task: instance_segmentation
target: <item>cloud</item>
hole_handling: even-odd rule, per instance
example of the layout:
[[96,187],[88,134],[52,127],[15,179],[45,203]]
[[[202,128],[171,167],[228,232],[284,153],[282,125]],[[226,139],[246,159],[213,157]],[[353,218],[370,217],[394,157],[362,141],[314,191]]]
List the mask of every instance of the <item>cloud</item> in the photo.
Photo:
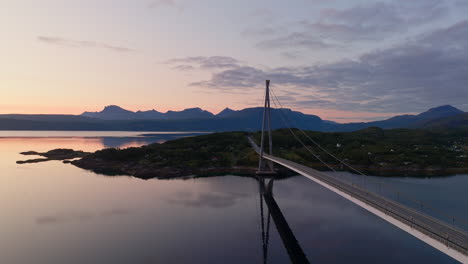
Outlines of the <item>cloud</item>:
[[195,67],[191,65],[185,65],[181,64],[183,65],[178,65],[173,67],[173,69],[181,71],[188,71],[195,70]]
[[281,55],[282,56],[288,59],[294,60],[300,58],[300,54],[296,51],[285,51],[280,53]]
[[125,53],[131,52],[135,52],[135,50],[130,48],[112,45],[104,43],[101,43],[93,41],[87,41],[67,39],[58,37],[42,36],[38,36],[37,39],[39,41],[47,44],[67,47],[80,48],[100,48],[105,49],[116,52]]
[[254,36],[259,39],[257,45],[262,48],[274,48],[278,49],[293,48],[312,49],[345,48],[354,42],[380,42],[388,37],[401,35],[414,28],[433,23],[448,16],[457,7],[468,7],[459,3],[455,0],[398,0],[391,2],[372,2],[358,5],[345,9],[330,8],[322,10],[320,16],[314,20],[305,19],[284,25],[260,27],[254,27],[244,31],[245,36]]
[[168,8],[176,10],[179,12],[183,12],[186,8],[188,3],[188,1],[180,0],[155,0],[151,2],[150,2],[148,6],[150,8],[155,9],[159,9]]
[[332,48],[339,45],[335,44],[327,43],[321,39],[306,32],[294,32],[287,35],[275,37],[276,38],[264,40],[258,43],[257,46],[261,48],[276,48],[301,47],[305,47],[313,49],[317,49]]
[[175,7],[176,5],[176,1],[174,0],[158,0],[150,3],[149,6],[150,8],[154,8],[164,6]]
[[262,86],[265,79],[271,79],[273,84],[285,90],[291,90],[301,94],[292,98],[286,98],[287,107],[318,107],[348,111],[399,112],[419,112],[425,110],[429,107],[447,104],[464,105],[468,96],[468,19],[452,26],[413,38],[405,43],[394,47],[367,53],[354,60],[344,60],[327,64],[301,67],[263,68],[241,65],[213,73],[210,79],[192,83],[190,85],[211,89],[225,91],[245,91]]
[[303,22],[305,27],[320,33],[322,37],[341,40],[373,39],[378,40],[386,34],[406,31],[410,27],[416,26],[432,22],[437,19],[445,17],[449,12],[448,1],[432,0],[420,0],[406,1],[401,0],[392,2],[375,2],[364,5],[359,5],[345,10],[329,9],[323,11],[319,20],[314,23]]
[[248,66],[239,66],[232,69],[225,70],[218,73],[214,73],[211,79],[206,81],[194,82],[189,85],[194,86],[198,86],[202,87],[213,88],[223,90],[228,90],[232,88],[247,88],[247,89],[256,87],[259,80],[263,80],[267,78],[267,73],[260,69]]
[[231,57],[219,56],[209,56],[211,57],[197,56],[199,57],[194,57],[176,58],[166,61],[167,64],[175,65],[173,68],[177,70],[185,71],[189,70],[200,69],[205,70],[220,69],[235,68],[239,66],[241,62]]

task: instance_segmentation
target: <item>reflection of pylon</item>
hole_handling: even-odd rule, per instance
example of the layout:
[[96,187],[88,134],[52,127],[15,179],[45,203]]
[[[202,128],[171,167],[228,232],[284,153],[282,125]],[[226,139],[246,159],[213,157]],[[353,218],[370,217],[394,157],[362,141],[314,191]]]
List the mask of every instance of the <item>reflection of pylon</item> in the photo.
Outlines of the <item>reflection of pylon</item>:
[[270,80],[266,80],[266,90],[264,108],[263,118],[262,125],[261,138],[260,153],[259,168],[256,174],[270,174],[275,173],[274,170],[273,162],[270,161],[263,158],[265,151],[265,130],[269,131],[268,132],[268,154],[271,155],[273,154],[272,149],[271,113],[270,102]]
[[263,196],[266,191],[264,179],[263,177],[258,177],[257,179],[259,183],[260,205],[261,227],[262,240],[263,258],[263,262],[264,264],[268,263],[268,257],[269,241],[270,225],[271,215],[269,209],[267,209],[267,218],[265,222],[264,209],[264,205],[263,207],[264,201]]
[[[306,264],[310,263],[300,245],[276,201],[273,196],[273,187],[274,179],[271,179],[267,185],[265,185],[265,177],[257,177],[260,188],[260,201],[262,237],[263,245],[263,263],[267,263],[268,257],[269,238],[270,222],[270,218],[273,220],[284,246],[292,263],[297,263]],[[263,201],[265,202],[267,209],[268,216],[265,228],[265,225],[263,205]]]

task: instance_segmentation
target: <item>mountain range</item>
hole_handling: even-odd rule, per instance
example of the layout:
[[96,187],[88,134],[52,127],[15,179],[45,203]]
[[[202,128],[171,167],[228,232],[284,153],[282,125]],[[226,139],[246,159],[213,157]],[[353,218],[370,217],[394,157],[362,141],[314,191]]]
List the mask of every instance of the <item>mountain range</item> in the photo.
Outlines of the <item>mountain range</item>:
[[[191,108],[180,111],[168,111],[164,113],[154,110],[133,112],[111,104],[98,112],[85,112],[80,115],[20,115],[16,114],[0,115],[0,130],[98,130],[149,131],[230,131],[238,130],[251,131],[260,130],[263,113],[263,107],[248,108],[240,110],[225,109],[218,114],[214,114],[200,108]],[[439,128],[468,128],[468,114],[450,105],[436,107],[417,115],[402,115],[379,121],[342,124],[322,119],[315,115],[310,115],[288,109],[271,109],[272,128],[294,127],[303,129],[321,131],[353,131],[371,127],[379,127],[384,129],[405,128],[422,128],[426,129]]]
[[215,116],[212,113],[207,111],[200,108],[192,108],[186,109],[182,111],[169,111],[165,113],[159,112],[155,110],[143,111],[139,111],[135,112],[127,110],[115,105],[111,105],[105,107],[102,111],[98,112],[85,112],[80,115],[82,116],[101,119],[106,120],[157,120],[164,119],[168,120],[173,119],[196,119],[211,118]]
[[379,127],[384,129],[405,128],[422,128],[427,126],[429,121],[437,120],[460,115],[465,113],[464,112],[452,106],[448,105],[432,108],[427,111],[417,115],[403,115],[395,116],[391,118],[385,120],[369,122],[357,123],[353,123],[343,124],[339,125],[341,131],[353,131],[369,127]]

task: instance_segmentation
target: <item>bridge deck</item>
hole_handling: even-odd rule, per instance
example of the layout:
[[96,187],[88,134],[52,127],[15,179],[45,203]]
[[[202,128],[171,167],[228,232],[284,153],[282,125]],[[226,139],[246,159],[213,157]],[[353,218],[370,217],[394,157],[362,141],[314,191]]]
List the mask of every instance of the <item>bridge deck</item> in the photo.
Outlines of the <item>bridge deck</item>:
[[[334,188],[371,207],[397,220],[401,223],[411,228],[411,230],[416,230],[438,242],[439,246],[429,243],[433,246],[455,258],[463,263],[468,263],[468,234],[465,232],[446,223],[408,207],[399,203],[363,189],[358,186],[350,184],[346,182],[316,170],[288,160],[264,154],[264,158],[286,167],[300,174],[330,187]],[[250,139],[249,139],[255,150],[259,153],[259,147]],[[441,244],[447,248],[445,250],[440,248]],[[417,237],[426,242],[430,243],[420,237]]]

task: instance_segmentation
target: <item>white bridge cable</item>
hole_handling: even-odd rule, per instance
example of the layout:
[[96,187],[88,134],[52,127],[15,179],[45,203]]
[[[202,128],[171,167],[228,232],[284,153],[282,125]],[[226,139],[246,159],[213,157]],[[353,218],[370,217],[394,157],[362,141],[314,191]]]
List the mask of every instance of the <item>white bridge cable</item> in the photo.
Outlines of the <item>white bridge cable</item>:
[[[279,110],[279,115],[281,118],[285,126],[291,133],[295,138],[296,140],[300,142],[302,146],[312,154],[312,155],[333,172],[337,172],[336,170],[322,159],[321,159],[319,155],[317,154],[299,138],[296,134],[292,128],[293,126],[293,122],[289,119],[285,113],[283,113],[283,108],[278,107],[278,104],[280,104],[279,100],[276,97],[276,101],[279,103],[277,104],[274,99],[273,102],[275,106]],[[351,180],[351,184],[358,188],[362,190],[367,191],[365,188],[361,188],[358,184],[354,184]],[[303,134],[305,132],[298,128],[295,129],[299,129]]]
[[[457,218],[450,214],[442,211],[431,206],[410,195],[403,192],[394,186],[392,184],[371,178],[370,176],[355,168],[346,162],[336,156],[327,150],[310,137],[305,131],[296,126],[295,126],[302,134],[316,146],[330,156],[340,163],[362,176],[364,176],[364,181],[368,180],[381,186],[386,186],[388,191],[394,192],[398,198],[404,198],[416,204],[422,208],[430,209],[435,213],[451,220],[455,226],[455,221],[462,224],[466,227],[468,227],[468,221],[463,219]],[[304,143],[293,131],[290,125],[293,123],[283,111],[285,109],[279,100],[274,91],[270,86],[270,89],[273,95],[273,102],[275,105],[275,107],[279,109],[281,119],[285,125],[291,132],[298,141],[321,162],[334,172],[337,171],[321,159],[308,147]]]
[[[289,125],[289,123],[284,118],[281,111],[280,112],[280,116],[286,126],[293,135],[295,138],[295,139],[299,141],[301,145],[303,145],[306,150],[308,151],[317,159],[332,171],[336,172],[336,170],[334,169],[325,162],[312,150],[296,135]],[[274,99],[273,102],[276,108],[278,108],[278,106],[275,101]]]
[[[340,159],[324,148],[314,140],[303,130],[297,126],[295,126],[300,132],[316,146],[327,154],[332,157],[339,162],[359,174],[360,174],[364,176],[369,176],[364,173],[356,169],[341,159]],[[270,90],[271,90],[275,100],[277,101],[280,107],[280,109],[279,107],[280,112],[284,111],[284,107],[283,106],[277,97],[273,89],[270,86]],[[288,115],[284,114],[289,121],[290,119],[286,116]],[[292,121],[289,123],[293,123]]]

